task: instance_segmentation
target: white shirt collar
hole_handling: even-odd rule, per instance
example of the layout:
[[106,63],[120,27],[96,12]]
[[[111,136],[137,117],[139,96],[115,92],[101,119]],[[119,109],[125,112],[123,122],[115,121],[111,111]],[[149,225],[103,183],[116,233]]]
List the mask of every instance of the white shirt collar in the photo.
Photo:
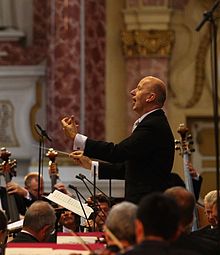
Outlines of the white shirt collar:
[[153,110],[149,112],[148,112],[143,115],[138,119],[137,118],[136,122],[140,123],[145,117],[153,112],[158,110],[162,108],[158,108]]

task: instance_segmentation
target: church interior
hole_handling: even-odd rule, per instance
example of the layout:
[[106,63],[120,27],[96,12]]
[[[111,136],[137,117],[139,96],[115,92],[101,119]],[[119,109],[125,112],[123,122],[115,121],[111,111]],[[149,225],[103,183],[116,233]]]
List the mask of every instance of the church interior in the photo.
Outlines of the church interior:
[[[31,171],[42,171],[46,191],[50,192],[51,186],[50,172],[48,170],[51,158],[46,154],[51,147],[58,153],[52,159],[56,162],[60,180],[67,186],[72,183],[87,197],[89,193],[83,182],[74,176],[82,174],[92,181],[92,177],[88,171],[74,164],[68,154],[73,150],[72,141],[64,135],[61,123],[62,117],[74,115],[80,132],[94,139],[117,143],[126,138],[131,132],[133,123],[138,117],[133,111],[130,92],[142,77],[150,75],[158,77],[167,84],[167,97],[164,109],[176,141],[176,150],[172,172],[179,174],[184,180],[184,155],[186,147],[190,162],[203,179],[199,198],[202,204],[205,194],[216,188],[218,175],[216,171],[218,164],[216,152],[220,139],[216,136],[215,107],[219,108],[219,97],[215,103],[213,80],[213,59],[211,23],[208,19],[197,32],[197,27],[204,18],[203,13],[214,5],[215,0],[86,0],[0,0],[0,145],[10,152],[11,159],[17,161],[16,172],[12,179],[23,186],[23,177]],[[103,191],[117,197],[122,197],[124,193],[124,181],[120,180],[105,181],[97,180],[97,186]],[[185,137],[178,129],[184,125],[187,131]],[[218,16],[220,12],[219,7],[213,15]],[[217,28],[220,20],[216,18]],[[217,45],[220,38],[217,33]],[[1,184],[5,183],[1,175]],[[47,134],[42,137],[42,131]]]

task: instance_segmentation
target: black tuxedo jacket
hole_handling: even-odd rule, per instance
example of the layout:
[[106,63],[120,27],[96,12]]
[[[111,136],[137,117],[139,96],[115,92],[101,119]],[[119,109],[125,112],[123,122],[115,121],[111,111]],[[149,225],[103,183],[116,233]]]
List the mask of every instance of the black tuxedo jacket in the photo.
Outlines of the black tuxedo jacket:
[[219,251],[218,243],[208,239],[193,235],[194,234],[182,234],[176,241],[171,244],[172,248],[178,248],[193,251],[200,253],[198,254],[207,255],[218,255],[220,250]]
[[35,237],[27,233],[23,232],[19,232],[18,235],[9,243],[35,243],[39,242]]
[[146,240],[141,243],[141,244],[134,246],[134,248],[123,254],[128,255],[200,255],[200,253],[198,253],[195,251],[186,250],[182,249],[178,249],[174,248],[164,241]]
[[112,172],[112,176],[123,177],[125,180],[125,199],[137,204],[144,195],[154,191],[163,191],[166,187],[166,183],[173,165],[174,153],[174,140],[172,132],[164,112],[160,109],[151,113],[144,118],[129,137],[117,144],[109,143],[111,142],[96,141],[88,138],[85,145],[84,154],[87,156],[113,163],[118,163],[115,165],[108,165],[104,163],[100,163],[99,172],[99,177],[102,178],[110,177]]

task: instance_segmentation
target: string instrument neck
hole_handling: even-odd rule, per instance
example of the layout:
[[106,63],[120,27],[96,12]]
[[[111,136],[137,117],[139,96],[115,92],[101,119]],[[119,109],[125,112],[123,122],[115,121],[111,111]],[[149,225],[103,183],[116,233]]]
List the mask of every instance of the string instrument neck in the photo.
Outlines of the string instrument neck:
[[58,154],[53,148],[50,148],[47,153],[46,156],[50,159],[49,164],[48,171],[49,169],[49,174],[51,181],[51,191],[53,192],[55,188],[54,187],[57,182],[57,179],[59,179],[58,166],[57,168],[56,158]]
[[[3,161],[0,166],[0,171],[3,176],[4,176],[6,184],[11,181],[12,177],[17,175],[16,174],[15,168],[17,164],[16,160],[10,160],[9,158],[11,155],[12,154],[8,151],[7,151],[5,147],[1,148],[0,157]],[[6,191],[8,208],[8,212],[11,223],[12,222],[18,221],[20,218],[16,202],[15,197],[13,194],[8,194],[7,189]]]

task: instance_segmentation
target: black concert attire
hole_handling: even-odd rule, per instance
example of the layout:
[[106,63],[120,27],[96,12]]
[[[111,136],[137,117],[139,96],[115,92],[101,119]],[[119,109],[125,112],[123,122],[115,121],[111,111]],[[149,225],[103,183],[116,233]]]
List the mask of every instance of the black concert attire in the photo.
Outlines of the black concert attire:
[[117,170],[118,172],[117,176],[125,178],[125,199],[134,203],[138,203],[142,197],[149,193],[156,191],[164,191],[167,187],[167,182],[173,165],[174,155],[174,138],[165,114],[161,108],[148,114],[137,126],[129,137],[117,144],[106,142],[93,140],[88,138],[85,144],[84,155],[90,157],[113,163],[120,163],[115,166],[100,162],[98,171],[100,179],[106,179],[111,178],[111,170],[114,177]]
[[177,248],[198,252],[199,254],[206,255],[215,255],[219,254],[218,249],[218,244],[210,240],[197,237],[194,236],[190,234],[182,234],[176,241],[172,243],[172,247]]
[[9,242],[12,243],[35,243],[39,242],[35,237],[30,234],[26,232],[21,232],[23,231],[19,232],[15,238],[11,241]]
[[168,242],[162,241],[146,240],[141,243],[141,244],[134,246],[134,248],[123,254],[128,255],[199,255],[199,253],[192,251],[180,249],[172,248],[169,244]]

